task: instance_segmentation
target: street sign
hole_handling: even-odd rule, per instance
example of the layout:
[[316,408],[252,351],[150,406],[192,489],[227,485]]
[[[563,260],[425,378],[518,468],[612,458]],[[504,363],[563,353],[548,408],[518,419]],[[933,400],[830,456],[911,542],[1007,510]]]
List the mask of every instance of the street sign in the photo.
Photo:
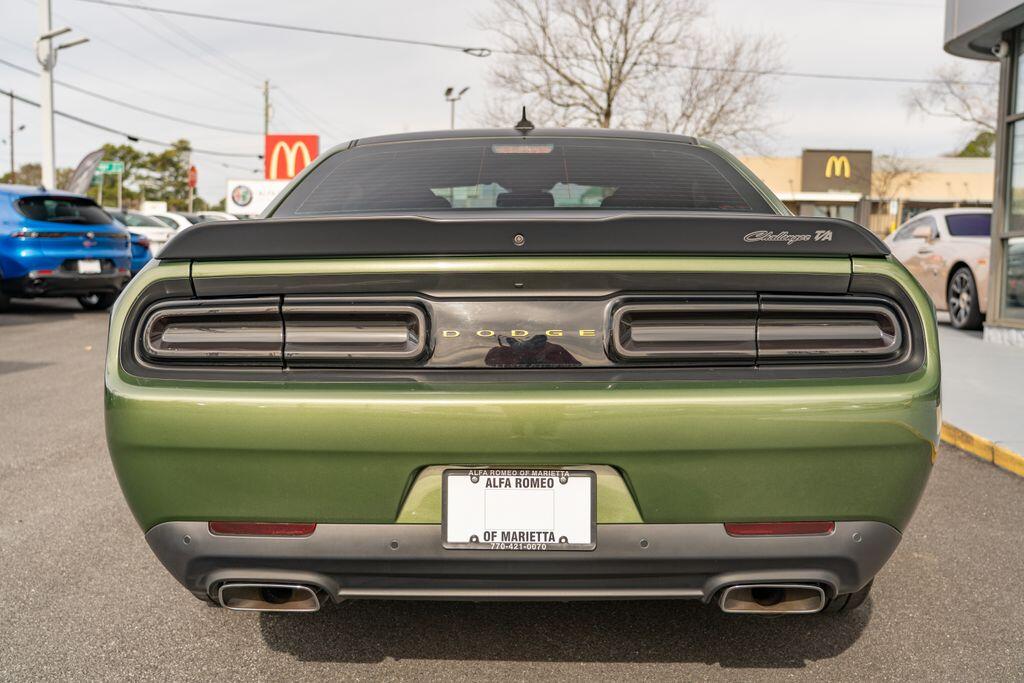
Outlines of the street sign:
[[197,170],[194,165],[190,167],[188,173],[188,186],[191,188],[195,188],[197,185]]
[[114,174],[123,173],[124,169],[124,163],[119,161],[102,161],[97,164],[96,173],[105,174]]

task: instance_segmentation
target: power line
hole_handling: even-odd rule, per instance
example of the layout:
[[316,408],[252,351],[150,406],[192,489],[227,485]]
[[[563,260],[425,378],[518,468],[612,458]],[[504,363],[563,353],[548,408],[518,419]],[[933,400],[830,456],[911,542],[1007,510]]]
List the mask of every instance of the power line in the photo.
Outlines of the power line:
[[[118,8],[114,8],[117,13],[126,20],[129,21],[158,40],[168,45],[176,51],[191,59],[198,61],[206,67],[216,68],[215,65],[209,62],[199,53],[185,48],[180,42],[166,36],[154,28]],[[160,24],[162,28],[171,29],[177,28],[170,21],[165,18],[164,23]],[[187,44],[191,46],[200,46],[199,41],[193,36],[189,36]]]
[[[82,2],[152,12],[232,23],[303,32],[396,43],[434,47],[461,51],[479,57],[486,57],[492,54],[523,55],[517,51],[485,47],[469,47],[437,42],[395,38],[278,23],[148,6],[139,5],[113,0],[76,0]],[[847,81],[913,84],[929,84],[942,83],[936,79],[849,74],[840,74],[779,70],[750,70],[708,67],[698,65],[654,64],[655,68],[677,68],[686,70],[737,73],[782,77]],[[984,84],[976,81],[962,81],[957,84],[978,85]],[[859,0],[866,3],[870,0]]]
[[349,32],[335,30],[224,16],[173,9],[139,5],[111,0],[77,0],[81,2],[144,11],[262,27],[359,39],[380,42],[411,45],[459,51],[472,56],[485,57],[491,54],[493,50],[482,47],[474,47],[437,42]]
[[[153,90],[149,90],[134,84],[130,85],[104,74],[98,74],[72,63],[62,64],[62,68],[70,69],[95,79],[103,81],[107,84],[130,90],[135,94],[141,93],[152,98],[161,99],[194,109],[200,108],[213,112],[232,114],[249,114],[243,110],[219,107],[205,102],[198,102],[194,99],[188,100],[176,98]],[[0,40],[18,48],[24,52],[33,53],[33,49],[0,35]]]
[[816,79],[913,84],[943,84],[950,83],[960,85],[990,85],[982,81],[946,81],[938,79],[931,79],[845,74],[835,74],[811,72],[803,72],[771,69],[767,70],[728,68],[675,64],[651,64],[656,68],[668,68],[697,71],[749,74],[754,75]]
[[[204,90],[220,98],[224,98],[223,88],[216,88],[207,84],[198,82],[193,77],[186,77],[179,74],[160,63],[145,58],[135,50],[127,49],[116,41],[107,40],[103,38],[95,36],[95,30],[89,30],[92,40],[103,44],[126,55],[131,58],[151,68],[167,74],[190,86]],[[81,20],[70,21],[68,17],[58,12],[54,12],[54,16],[66,23],[81,25]],[[27,4],[34,7],[36,4],[35,0],[22,0]],[[81,28],[89,29],[88,25]]]
[[[54,79],[54,83],[66,88],[96,99],[152,116],[176,122],[217,131],[249,135],[259,135],[259,131],[232,128],[190,120],[141,107],[130,103],[91,91],[87,89],[62,81]],[[18,71],[38,77],[38,72],[0,58],[0,63]]]
[[[55,115],[77,122],[90,127],[124,137],[131,142],[143,142],[167,148],[175,148],[173,144],[168,142],[133,134],[68,113],[58,110],[54,110]],[[247,153],[227,152],[206,149],[190,148],[190,153],[213,156],[244,158],[255,158],[262,159],[263,155]],[[17,101],[39,108],[39,103],[8,90],[0,89],[0,95],[10,97]]]

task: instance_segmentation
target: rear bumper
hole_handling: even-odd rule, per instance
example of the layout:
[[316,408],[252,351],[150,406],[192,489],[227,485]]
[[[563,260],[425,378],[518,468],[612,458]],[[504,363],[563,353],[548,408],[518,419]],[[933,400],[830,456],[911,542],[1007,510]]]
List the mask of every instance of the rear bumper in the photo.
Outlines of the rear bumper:
[[308,538],[284,538],[211,535],[205,522],[164,522],[146,533],[148,544],[172,575],[197,597],[208,599],[225,580],[307,584],[320,587],[336,601],[349,598],[507,600],[562,600],[687,598],[709,601],[726,585],[750,582],[795,582],[820,584],[829,596],[854,592],[871,580],[894,552],[902,537],[896,529],[881,522],[839,521],[832,535],[736,538],[728,535],[721,524],[633,524],[599,525],[595,551],[505,551],[447,550],[441,547],[441,526],[421,524],[320,524]]
[[30,274],[19,278],[14,278],[3,281],[3,293],[13,296],[37,297],[54,296],[72,296],[96,293],[115,293],[121,290],[130,277],[130,273],[126,272],[105,273],[93,275],[85,275],[56,271],[52,274],[34,277]]

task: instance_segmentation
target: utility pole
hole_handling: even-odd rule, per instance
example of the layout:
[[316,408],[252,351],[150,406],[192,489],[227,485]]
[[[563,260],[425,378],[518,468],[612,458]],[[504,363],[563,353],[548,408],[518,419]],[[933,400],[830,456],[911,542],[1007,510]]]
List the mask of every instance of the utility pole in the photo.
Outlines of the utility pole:
[[266,137],[269,131],[270,111],[270,87],[269,80],[264,80],[263,85],[263,127],[264,137]]
[[41,134],[42,138],[41,184],[48,189],[55,189],[55,154],[52,71],[55,64],[56,52],[53,48],[52,39],[55,35],[51,27],[51,9],[50,0],[39,0],[40,36],[36,44],[37,58],[42,68],[40,76],[42,93],[40,110],[42,118]]
[[11,180],[12,184],[17,182],[15,164],[15,131],[14,108],[14,93],[12,89],[9,99],[9,126],[10,166]]
[[40,34],[36,41],[36,58],[42,68],[40,76],[41,84],[41,98],[40,109],[42,120],[41,137],[42,135],[41,185],[53,190],[56,186],[55,165],[54,115],[53,96],[53,70],[56,64],[58,51],[88,42],[89,38],[80,38],[58,46],[54,48],[52,42],[54,38],[72,31],[68,26],[55,30],[51,29],[51,0],[39,0]]
[[450,103],[450,123],[451,129],[455,129],[455,103],[460,100],[465,93],[469,90],[468,86],[459,91],[457,95],[454,92],[454,87],[449,87],[445,89],[444,94],[446,101]]

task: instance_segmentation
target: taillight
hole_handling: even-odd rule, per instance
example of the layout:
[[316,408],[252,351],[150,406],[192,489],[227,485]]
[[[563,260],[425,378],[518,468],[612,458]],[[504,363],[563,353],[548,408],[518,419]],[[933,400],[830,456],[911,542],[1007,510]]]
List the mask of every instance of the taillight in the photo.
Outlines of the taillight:
[[10,234],[11,238],[20,239],[24,239],[35,238],[39,234],[33,231],[23,230],[19,230]]
[[153,306],[141,325],[140,350],[144,360],[157,363],[219,363],[312,366],[357,365],[368,361],[391,362],[414,361],[424,354],[427,347],[427,317],[420,307],[404,303],[362,303],[326,298],[310,299],[285,297],[283,305],[277,296],[235,300],[171,302]]
[[619,361],[667,364],[779,365],[816,363],[884,362],[897,359],[907,351],[907,335],[903,318],[894,305],[879,297],[817,297],[761,295],[746,297],[720,296],[644,301],[633,300],[617,308],[612,315],[611,350]]
[[614,353],[624,359],[669,359],[682,361],[735,362],[753,363],[756,356],[756,321],[758,306],[756,296],[728,298],[696,298],[668,303],[646,303],[626,304],[616,309],[612,322],[613,328],[612,341]]
[[280,363],[284,338],[277,297],[259,299],[196,303],[180,302],[154,308],[143,324],[141,344],[143,356],[152,361],[221,361]]
[[838,300],[775,296],[763,296],[757,327],[758,362],[777,362],[845,360],[885,360],[899,356],[903,343],[903,329],[897,313],[881,299],[849,297]]
[[259,522],[210,521],[208,525],[210,533],[224,535],[284,536],[309,536],[316,530],[316,523],[293,523]]
[[152,242],[148,239],[143,237],[139,237],[136,241],[136,244],[141,247],[148,249]]
[[355,304],[324,299],[286,299],[283,308],[285,335],[284,359],[288,365],[311,364],[329,364],[335,361],[398,361],[415,359],[423,354],[426,344],[426,318],[421,308],[407,304]]
[[793,521],[789,522],[730,523],[724,523],[725,531],[731,536],[769,536],[792,535],[822,535],[831,534],[835,528],[835,521]]

